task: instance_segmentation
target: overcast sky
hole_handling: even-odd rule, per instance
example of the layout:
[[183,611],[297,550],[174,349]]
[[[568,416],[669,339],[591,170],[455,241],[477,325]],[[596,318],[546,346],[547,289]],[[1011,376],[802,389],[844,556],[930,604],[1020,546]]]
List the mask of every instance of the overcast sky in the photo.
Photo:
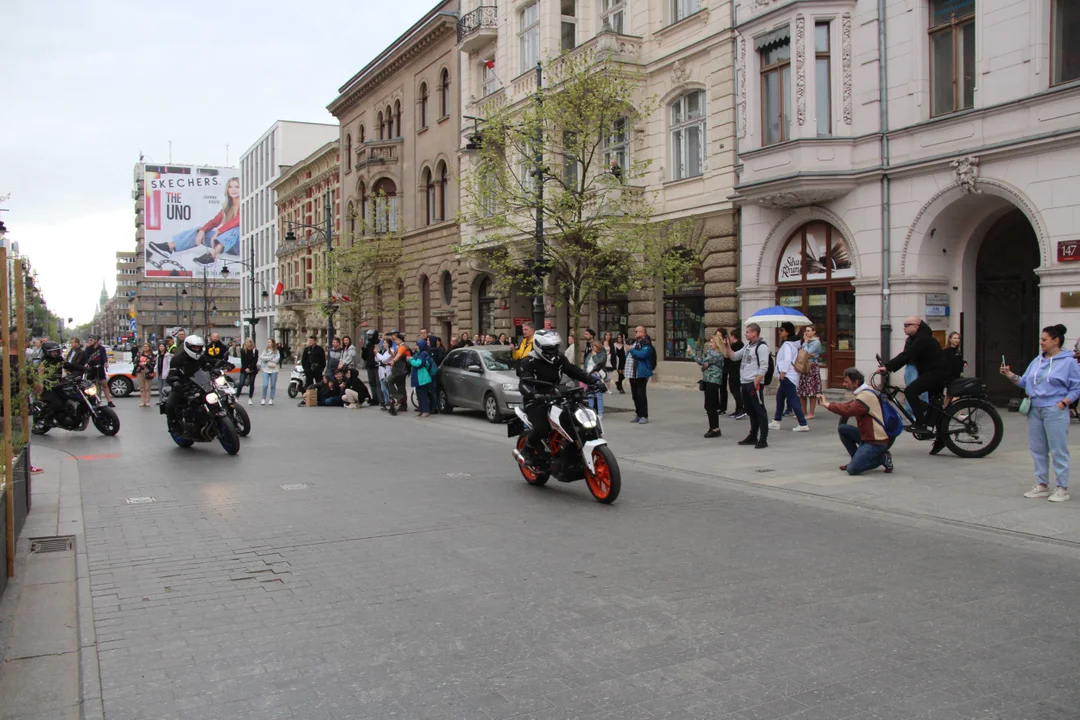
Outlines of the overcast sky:
[[133,167],[142,151],[147,161],[168,162],[171,139],[173,163],[224,165],[238,165],[238,158],[276,119],[336,123],[325,109],[346,81],[435,4],[434,0],[310,0],[302,3],[270,0],[156,2],[152,0],[0,0],[4,71],[0,85],[0,196],[11,194],[0,217],[38,273],[45,299],[56,314],[79,323],[90,321],[104,280],[110,295],[115,287],[115,251],[134,249]]

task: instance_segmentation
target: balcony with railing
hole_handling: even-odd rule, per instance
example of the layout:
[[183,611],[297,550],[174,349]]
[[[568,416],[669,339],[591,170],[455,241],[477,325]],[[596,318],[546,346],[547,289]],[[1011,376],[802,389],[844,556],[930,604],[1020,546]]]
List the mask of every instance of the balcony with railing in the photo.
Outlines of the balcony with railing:
[[311,302],[311,292],[310,288],[291,288],[283,291],[279,299],[279,305],[284,307],[308,304]]
[[459,48],[466,52],[473,52],[482,48],[497,37],[497,7],[493,5],[483,5],[461,16],[457,24],[457,37]]
[[356,156],[355,169],[360,170],[370,165],[395,164],[399,162],[402,154],[403,138],[398,137],[386,140],[370,140],[360,145],[355,152]]

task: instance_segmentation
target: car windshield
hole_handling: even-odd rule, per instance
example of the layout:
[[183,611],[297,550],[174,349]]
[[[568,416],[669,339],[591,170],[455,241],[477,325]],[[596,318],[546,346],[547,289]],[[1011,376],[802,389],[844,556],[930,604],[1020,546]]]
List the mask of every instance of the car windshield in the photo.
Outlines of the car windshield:
[[479,351],[484,363],[488,370],[497,371],[507,371],[512,369],[512,351],[508,349],[506,350],[483,350]]

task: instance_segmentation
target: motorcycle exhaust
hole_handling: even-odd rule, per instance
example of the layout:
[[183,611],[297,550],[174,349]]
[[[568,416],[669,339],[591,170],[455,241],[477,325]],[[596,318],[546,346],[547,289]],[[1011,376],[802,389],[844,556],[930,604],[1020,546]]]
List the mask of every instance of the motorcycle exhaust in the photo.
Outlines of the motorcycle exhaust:
[[525,465],[526,463],[525,459],[518,449],[514,448],[511,453],[513,458],[521,465]]

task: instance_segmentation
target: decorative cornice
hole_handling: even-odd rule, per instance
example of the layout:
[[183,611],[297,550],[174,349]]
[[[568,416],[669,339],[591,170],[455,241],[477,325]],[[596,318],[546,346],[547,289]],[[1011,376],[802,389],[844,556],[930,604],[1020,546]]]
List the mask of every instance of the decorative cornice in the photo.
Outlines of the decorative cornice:
[[[328,112],[339,118],[396,73],[406,66],[438,41],[449,36],[453,41],[456,37],[456,24],[449,16],[437,16],[435,20],[436,24],[403,50],[387,58],[381,66],[372,69],[370,73],[362,74],[349,83],[336,99],[327,106]],[[448,49],[452,49],[454,42],[450,42]]]
[[746,39],[741,33],[737,33],[738,52],[739,62],[738,66],[739,70],[738,75],[739,79],[738,90],[739,115],[738,132],[738,137],[741,139],[746,137],[747,131],[747,106],[746,83]]

